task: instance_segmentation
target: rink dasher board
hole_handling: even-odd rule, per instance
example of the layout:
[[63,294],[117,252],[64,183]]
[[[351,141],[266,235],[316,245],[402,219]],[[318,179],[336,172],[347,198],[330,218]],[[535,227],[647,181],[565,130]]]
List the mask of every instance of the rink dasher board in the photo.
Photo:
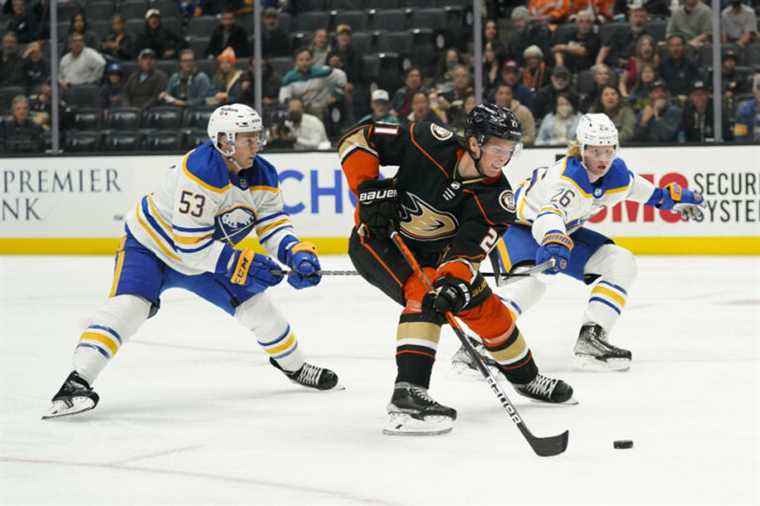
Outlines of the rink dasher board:
[[[116,250],[126,214],[140,197],[158,187],[167,169],[180,161],[181,155],[173,156],[121,156],[0,158],[0,254],[110,254]],[[631,169],[659,186],[674,182],[701,191],[706,201],[703,221],[683,222],[677,215],[629,202],[599,212],[585,225],[612,237],[619,243],[639,254],[760,254],[760,145],[720,146],[622,148],[619,154]],[[315,241],[323,254],[345,254],[355,204],[335,152],[310,152],[306,153],[266,153],[262,155],[277,167],[286,207],[300,236]],[[535,168],[551,165],[563,150],[527,149],[510,169],[509,178],[514,187]],[[254,238],[243,242],[247,246],[258,246]],[[384,175],[391,176],[395,168],[383,168]]]

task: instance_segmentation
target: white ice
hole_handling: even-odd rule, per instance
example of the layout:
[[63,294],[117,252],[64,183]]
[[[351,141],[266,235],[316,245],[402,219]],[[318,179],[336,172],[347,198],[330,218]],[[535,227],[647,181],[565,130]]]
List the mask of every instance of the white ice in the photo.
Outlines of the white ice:
[[[452,434],[423,438],[388,437],[381,434],[394,377],[394,337],[399,308],[357,277],[325,278],[319,288],[295,293],[285,282],[271,293],[291,320],[311,361],[336,369],[348,390],[321,394],[293,385],[271,366],[251,335],[227,315],[182,291],[166,292],[161,310],[119,353],[95,384],[102,401],[94,411],[75,417],[43,422],[40,418],[68,371],[81,323],[110,289],[112,260],[104,257],[0,257],[0,504],[252,504],[256,505],[435,504],[757,504],[760,500],[760,352],[760,262],[758,258],[640,257],[638,279],[613,341],[633,351],[633,367],[626,373],[585,373],[571,370],[571,355],[587,294],[585,286],[559,277],[543,301],[519,322],[542,371],[570,382],[581,404],[573,407],[541,407],[521,399],[508,387],[508,392],[534,433],[545,436],[571,430],[567,453],[553,458],[535,457],[483,381],[451,378],[449,359],[459,344],[448,330],[443,336],[430,394],[460,411]],[[346,257],[324,257],[326,268],[350,268]],[[633,450],[613,450],[615,439],[633,439]]]

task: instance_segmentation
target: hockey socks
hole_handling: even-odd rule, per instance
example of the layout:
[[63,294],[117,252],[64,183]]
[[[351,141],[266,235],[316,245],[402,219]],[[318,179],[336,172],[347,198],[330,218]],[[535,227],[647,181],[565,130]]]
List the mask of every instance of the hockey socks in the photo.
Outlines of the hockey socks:
[[437,320],[436,316],[425,311],[421,312],[405,312],[400,316],[396,339],[396,362],[398,371],[395,383],[408,383],[428,388],[441,331],[441,327]]

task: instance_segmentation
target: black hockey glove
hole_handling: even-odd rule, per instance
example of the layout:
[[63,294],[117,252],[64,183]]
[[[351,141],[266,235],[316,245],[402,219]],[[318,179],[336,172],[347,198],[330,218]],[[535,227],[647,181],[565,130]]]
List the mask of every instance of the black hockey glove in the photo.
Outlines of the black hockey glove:
[[393,179],[376,180],[372,179],[363,182],[357,187],[359,206],[359,220],[374,234],[387,236],[398,227],[399,219],[399,211],[398,194]]
[[431,308],[437,312],[443,314],[448,311],[456,314],[463,310],[471,301],[471,287],[467,282],[458,278],[451,276],[444,276],[435,281],[434,286],[435,292],[427,294],[423,300],[423,308]]

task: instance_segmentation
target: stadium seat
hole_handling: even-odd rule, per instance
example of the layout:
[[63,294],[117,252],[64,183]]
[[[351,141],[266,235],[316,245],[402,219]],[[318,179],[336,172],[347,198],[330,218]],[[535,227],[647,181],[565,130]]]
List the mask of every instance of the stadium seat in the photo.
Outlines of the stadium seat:
[[423,8],[414,10],[412,16],[412,22],[411,26],[417,28],[429,28],[433,30],[443,30],[447,28],[447,14],[442,8]]
[[178,8],[178,2],[175,0],[151,0],[150,4],[150,8],[158,8],[161,13],[162,20],[173,18],[180,18],[181,14]]
[[599,33],[602,44],[606,43],[613,34],[620,29],[627,28],[629,27],[628,23],[624,22],[610,22],[601,25],[599,29]]
[[25,95],[25,88],[18,86],[9,86],[5,87],[0,87],[0,115],[9,111],[10,111],[11,104],[14,97],[18,95]]
[[119,4],[119,12],[125,19],[130,20],[139,19],[143,21],[148,7],[147,3],[143,0],[127,0]]
[[162,26],[169,31],[181,37],[182,35],[182,23],[180,19],[176,17],[174,18],[164,18],[162,15]]
[[405,0],[368,0],[366,7],[368,8],[383,9],[393,9],[400,8],[405,6]]
[[592,71],[587,69],[579,72],[577,77],[577,81],[576,86],[577,90],[580,95],[587,95],[594,90],[594,79]]
[[144,111],[142,117],[142,128],[149,128],[165,130],[179,129],[182,123],[183,116],[183,112],[180,108],[164,106],[165,107],[154,107]]
[[67,132],[63,144],[64,151],[71,152],[94,152],[100,150],[101,140],[102,133],[95,131],[81,131],[73,130]]
[[572,35],[577,31],[577,27],[575,23],[563,23],[565,24],[560,24],[554,32],[553,37],[554,40],[561,40],[570,35]]
[[352,35],[352,45],[354,49],[357,53],[362,54],[368,53],[373,51],[372,34],[365,32],[354,32]]
[[[286,33],[290,32],[291,27],[294,23],[292,18],[290,14],[286,12],[281,12],[279,15],[279,25]],[[242,19],[238,19],[238,23],[245,28],[247,32],[253,34],[253,22],[251,19],[251,23],[243,24]]]
[[210,37],[219,22],[215,16],[202,16],[191,18],[187,26],[186,33],[188,36],[201,37]]
[[156,68],[161,70],[166,73],[167,77],[171,77],[172,74],[176,73],[179,69],[179,65],[178,60],[156,60]]
[[99,18],[94,21],[89,22],[89,27],[92,31],[96,37],[98,41],[103,41],[107,35],[109,35],[111,31],[111,24],[109,16],[104,18]]
[[364,31],[368,26],[367,12],[363,11],[333,11],[334,24],[336,27],[341,24],[346,24],[350,26],[353,31]]
[[99,93],[99,86],[92,84],[83,84],[81,85],[72,85],[65,93],[64,97],[69,106],[76,107],[95,107],[98,105]]
[[326,10],[359,10],[364,8],[365,1],[361,0],[326,0]]
[[[713,60],[712,45],[703,45],[699,50],[699,62],[703,66],[713,66]],[[735,44],[723,44],[721,49],[723,54],[730,49],[734,51],[737,55],[737,64],[742,65],[745,61],[744,55],[739,46]]]
[[293,58],[289,57],[277,57],[275,58],[271,58],[269,61],[273,68],[275,73],[279,76],[285,76],[283,75],[294,67]]
[[404,55],[411,55],[413,48],[413,38],[410,32],[403,31],[401,32],[387,32],[380,35],[378,42],[378,51],[382,53],[398,53]]
[[401,66],[402,59],[398,53],[378,53],[379,67],[379,74],[377,82],[380,87],[386,90],[395,90],[399,88],[403,85],[402,76],[403,74]]
[[366,81],[371,82],[376,81],[379,75],[380,71],[380,64],[378,56],[374,54],[370,54],[362,56],[363,65],[365,76]]
[[124,107],[119,108],[112,108],[106,115],[106,126],[108,129],[121,130],[135,130],[140,127],[141,113],[139,108]]
[[185,111],[183,122],[183,126],[193,129],[206,129],[207,127],[208,121],[213,111],[213,108],[190,108]]
[[198,70],[203,72],[211,79],[215,73],[217,69],[217,64],[215,60],[211,59],[204,59],[202,54],[200,55],[196,54],[196,66]]
[[188,150],[193,149],[199,145],[210,139],[209,138],[207,132],[207,131],[199,129],[189,129],[184,132],[183,141],[183,149]]
[[90,107],[70,109],[67,115],[67,123],[72,129],[82,131],[97,131],[101,126],[101,122],[102,114],[100,108]]
[[107,132],[104,137],[103,146],[106,151],[136,151],[141,149],[142,133],[138,131],[119,131]]
[[298,15],[295,20],[295,24],[298,31],[310,31],[312,32],[318,29],[328,29],[330,20],[328,12],[305,12]]
[[660,42],[665,40],[667,21],[663,20],[652,20],[646,25],[646,29],[654,38],[656,42]]
[[160,131],[149,135],[144,135],[143,148],[150,151],[172,151],[179,152],[182,148],[183,134],[178,131]]
[[369,11],[369,26],[374,30],[389,30],[387,31],[405,29],[407,26],[408,20],[412,12],[405,9],[377,9]]
[[311,11],[318,11],[325,10],[325,0],[298,0],[298,6],[300,12]]
[[438,55],[436,48],[436,34],[430,29],[421,28],[423,29],[411,29],[413,50],[411,57],[414,64],[421,66],[426,66],[437,61]]
[[753,43],[746,47],[744,51],[745,55],[744,62],[746,65],[755,67],[760,66],[760,43]]
[[210,39],[208,36],[204,37],[189,36],[187,39],[190,48],[194,51],[196,59],[199,60],[205,57],[206,50],[208,47]]
[[141,18],[139,19],[130,19],[126,20],[125,31],[126,31],[134,35],[138,39],[144,34],[145,30],[145,20]]
[[86,11],[88,19],[95,21],[106,21],[110,19],[114,13],[114,2],[110,1],[99,1],[97,2],[93,2],[88,4]]
[[313,34],[310,32],[294,32],[290,34],[291,36],[291,48],[298,48],[307,46],[310,44]]

